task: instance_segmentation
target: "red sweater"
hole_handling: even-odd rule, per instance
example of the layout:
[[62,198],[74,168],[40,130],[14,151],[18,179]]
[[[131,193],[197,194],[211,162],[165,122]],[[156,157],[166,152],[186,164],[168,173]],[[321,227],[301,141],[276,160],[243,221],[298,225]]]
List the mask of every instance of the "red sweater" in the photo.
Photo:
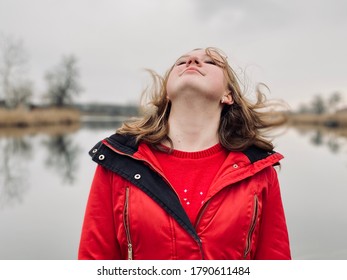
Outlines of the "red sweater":
[[187,152],[176,150],[169,154],[155,150],[153,151],[162,168],[164,174],[171,184],[177,193],[186,212],[192,223],[194,224],[200,209],[204,202],[204,199],[213,180],[222,164],[227,157],[228,153],[220,144],[216,144],[208,149],[195,152]]

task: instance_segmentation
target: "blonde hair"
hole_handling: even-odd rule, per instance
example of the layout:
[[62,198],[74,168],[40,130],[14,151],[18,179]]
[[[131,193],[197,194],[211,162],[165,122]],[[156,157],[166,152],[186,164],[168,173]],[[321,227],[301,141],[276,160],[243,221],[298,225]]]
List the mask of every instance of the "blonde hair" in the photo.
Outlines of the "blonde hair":
[[[266,135],[269,130],[285,123],[286,119],[284,113],[273,109],[279,106],[283,107],[281,101],[268,101],[261,90],[262,86],[268,89],[264,84],[259,84],[256,88],[256,101],[252,102],[246,98],[240,87],[240,81],[238,77],[227,61],[227,57],[219,49],[213,48],[206,48],[205,52],[218,66],[223,68],[229,90],[234,102],[232,105],[224,105],[222,110],[218,132],[220,142],[223,147],[231,151],[242,151],[253,145],[269,151],[273,150],[274,147],[270,139]],[[171,107],[171,103],[167,98],[167,92],[166,87],[169,76],[174,66],[172,66],[163,77],[151,70],[148,70],[153,80],[152,86],[144,91],[142,95],[142,101],[149,97],[149,103],[143,105],[143,116],[126,122],[117,130],[118,133],[131,135],[135,136],[137,141],[144,141],[156,147],[165,140],[173,144],[168,135],[169,131],[168,121]]]

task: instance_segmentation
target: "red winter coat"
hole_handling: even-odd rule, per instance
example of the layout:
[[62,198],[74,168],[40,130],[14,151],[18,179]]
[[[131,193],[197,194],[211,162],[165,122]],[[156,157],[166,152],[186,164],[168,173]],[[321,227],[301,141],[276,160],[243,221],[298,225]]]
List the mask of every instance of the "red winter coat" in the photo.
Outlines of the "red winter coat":
[[91,188],[84,220],[79,251],[79,259],[160,259],[164,260],[185,259],[290,259],[289,241],[277,175],[273,167],[282,158],[281,154],[266,152],[256,147],[252,147],[243,152],[231,152],[218,173],[208,192],[197,217],[196,224],[192,225],[183,208],[177,195],[165,178],[150,148],[145,144],[136,145],[133,138],[116,134],[98,143],[90,153],[98,164]]

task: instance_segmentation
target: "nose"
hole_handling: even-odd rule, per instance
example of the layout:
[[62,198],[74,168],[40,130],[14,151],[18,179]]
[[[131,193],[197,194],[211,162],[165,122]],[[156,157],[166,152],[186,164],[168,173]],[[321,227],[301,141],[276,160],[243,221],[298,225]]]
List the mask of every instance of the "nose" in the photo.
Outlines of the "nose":
[[186,65],[187,67],[193,64],[198,65],[196,66],[201,66],[201,62],[198,57],[192,56],[190,56],[187,60]]

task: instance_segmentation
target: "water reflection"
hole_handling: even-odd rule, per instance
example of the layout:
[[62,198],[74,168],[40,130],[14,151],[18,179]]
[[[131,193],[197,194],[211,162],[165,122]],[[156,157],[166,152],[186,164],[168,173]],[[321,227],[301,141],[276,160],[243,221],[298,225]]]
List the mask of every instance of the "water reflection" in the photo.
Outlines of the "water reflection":
[[[0,129],[0,151],[2,155],[0,162],[0,209],[13,204],[22,202],[24,197],[30,186],[30,180],[26,180],[29,176],[27,168],[35,155],[37,148],[44,152],[44,156],[45,170],[38,170],[37,173],[42,172],[53,171],[60,181],[61,185],[73,186],[76,179],[79,175],[78,171],[79,167],[79,157],[82,152],[81,146],[73,135],[77,131],[82,127],[75,125],[67,126],[55,126],[43,128],[32,127],[28,128]],[[308,136],[310,143],[316,146],[326,146],[333,153],[338,153],[342,152],[347,143],[347,130],[307,126],[295,126],[295,128],[301,135]],[[95,130],[104,130],[119,127],[119,123],[88,123],[81,126],[84,128]],[[34,139],[41,135],[40,140],[34,146]]]
[[56,135],[58,136],[53,136],[42,142],[43,147],[47,147],[46,148],[48,152],[45,162],[48,169],[55,170],[61,179],[62,183],[66,184],[73,185],[77,174],[78,164],[78,157],[80,150],[78,143],[74,143],[73,138],[69,135]]
[[[40,149],[46,153],[46,158],[45,163],[47,168],[53,170],[57,173],[63,184],[73,185],[78,167],[78,155],[80,152],[79,144],[74,142],[73,136],[71,134],[79,129],[79,126],[73,125],[68,126],[58,126],[43,128],[22,128],[2,129],[0,135],[0,152],[2,155],[0,162],[0,209],[22,202],[25,194],[30,187],[30,183],[28,171],[28,167],[35,154],[35,149]],[[39,134],[46,135],[39,145],[34,145],[35,137]]]
[[331,128],[311,126],[296,126],[294,127],[302,136],[308,135],[310,143],[316,146],[326,146],[330,152],[335,153],[339,153],[344,150],[342,149],[347,147],[347,128]]
[[0,162],[1,187],[0,190],[0,209],[7,205],[22,201],[24,195],[28,188],[28,186],[25,181],[27,173],[25,167],[28,162],[32,156],[32,146],[30,142],[27,138],[0,138],[0,151],[2,156]]

